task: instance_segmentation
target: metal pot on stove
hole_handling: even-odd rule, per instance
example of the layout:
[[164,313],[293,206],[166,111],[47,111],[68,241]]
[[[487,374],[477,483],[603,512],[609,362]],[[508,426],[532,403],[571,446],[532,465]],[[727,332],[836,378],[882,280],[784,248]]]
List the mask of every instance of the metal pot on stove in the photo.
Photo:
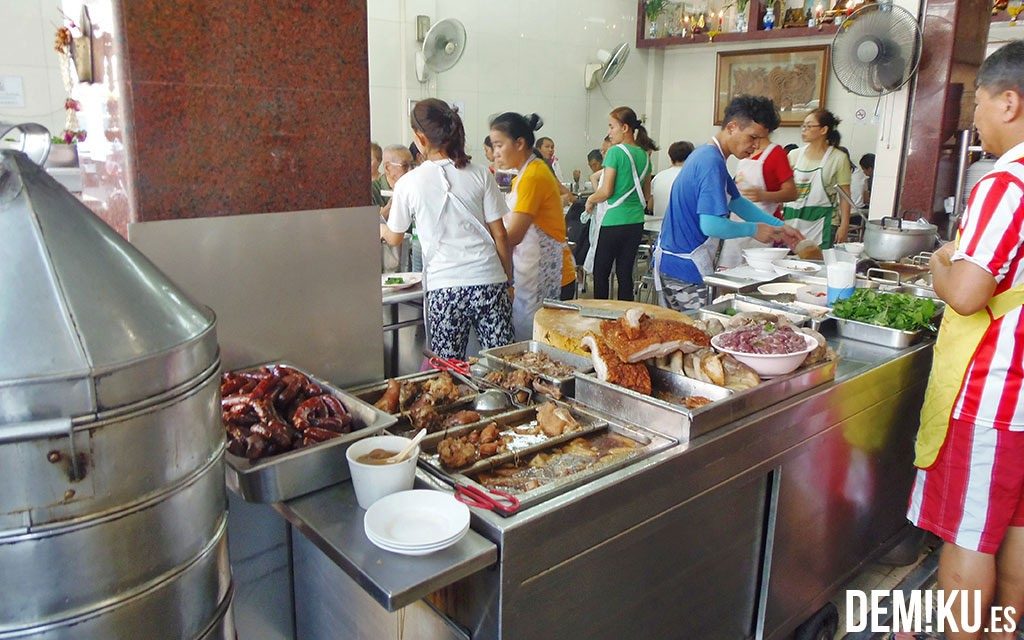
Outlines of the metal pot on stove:
[[923,220],[910,222],[894,217],[885,217],[879,220],[871,220],[866,223],[864,234],[865,255],[877,260],[896,261],[901,258],[932,250],[936,244],[938,227]]

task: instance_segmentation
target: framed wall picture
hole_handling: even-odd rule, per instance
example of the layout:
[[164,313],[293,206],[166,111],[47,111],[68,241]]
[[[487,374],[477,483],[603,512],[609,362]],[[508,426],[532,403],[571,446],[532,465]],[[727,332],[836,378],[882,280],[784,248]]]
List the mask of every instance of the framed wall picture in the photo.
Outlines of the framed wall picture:
[[726,107],[733,97],[746,94],[770,97],[779,108],[782,126],[799,126],[810,112],[825,105],[826,97],[827,77],[829,70],[829,45],[808,46],[718,53],[717,64],[715,104],[715,125],[721,125]]

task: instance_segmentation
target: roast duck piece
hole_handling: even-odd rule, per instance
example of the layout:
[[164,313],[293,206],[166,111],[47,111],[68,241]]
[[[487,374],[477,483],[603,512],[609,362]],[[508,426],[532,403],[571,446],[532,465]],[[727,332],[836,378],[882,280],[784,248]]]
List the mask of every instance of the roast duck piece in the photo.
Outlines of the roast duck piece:
[[[436,431],[444,426],[445,416],[437,411],[438,407],[452,403],[460,399],[461,391],[447,372],[440,372],[438,375],[424,380],[389,380],[385,392],[375,403],[376,407],[390,414],[405,414],[413,428],[417,430],[423,428],[430,432]],[[476,420],[470,420],[459,424],[465,424]]]
[[322,442],[351,432],[354,427],[353,419],[340,400],[294,368],[276,364],[253,371],[223,373],[221,391],[222,418],[228,437],[228,449],[232,454],[254,460]]

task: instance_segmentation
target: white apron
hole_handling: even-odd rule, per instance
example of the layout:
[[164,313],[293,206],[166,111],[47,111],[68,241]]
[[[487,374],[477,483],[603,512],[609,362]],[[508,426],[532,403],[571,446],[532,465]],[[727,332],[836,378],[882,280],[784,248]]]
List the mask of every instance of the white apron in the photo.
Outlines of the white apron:
[[[687,253],[681,253],[673,252],[663,248],[661,243],[663,234],[659,234],[658,241],[654,251],[654,273],[655,289],[660,295],[663,289],[663,283],[660,275],[662,256],[666,254],[693,262],[698,271],[703,276],[715,272],[715,260],[720,244],[720,238],[708,237],[701,245]],[[722,153],[721,147],[716,137],[711,140]],[[728,192],[725,200],[729,199]],[[659,295],[659,299],[663,299],[663,296]]]
[[[513,261],[515,294],[513,300],[512,317],[516,341],[531,340],[533,333],[533,321],[536,311],[541,308],[544,297],[558,299],[561,287],[563,251],[567,245],[553,238],[531,223],[523,239],[513,250]],[[511,213],[515,211],[519,178],[505,199]],[[526,167],[537,158],[531,158],[518,174],[522,176]]]
[[[605,215],[608,210],[622,204],[635,191],[643,203],[643,187],[633,158],[624,144],[615,145],[624,152],[630,163],[634,185],[615,201],[610,203],[606,201],[596,205],[590,228],[590,245],[584,263],[584,269],[589,273],[593,273],[593,265],[601,227]],[[604,175],[602,170],[597,187],[600,188]],[[646,164],[643,172],[647,171],[648,166]]]
[[[764,163],[768,155],[779,145],[772,143],[761,153],[757,159],[745,158],[738,162],[735,179],[738,187],[740,183],[753,188],[766,189],[764,177]],[[742,261],[742,251],[747,248],[768,247],[772,245],[758,241],[752,237],[727,239],[723,243],[721,256],[718,263],[720,267],[730,268],[740,265]],[[778,203],[772,202],[755,202],[754,204],[768,215],[773,216],[778,207]],[[730,218],[736,221],[743,222],[741,217],[733,213]]]
[[[794,179],[797,189],[797,200],[784,206],[784,217],[787,223],[801,232],[807,239],[811,239],[824,249],[830,248],[832,244],[832,229],[831,220],[834,209],[834,205],[828,193],[824,180],[823,170],[833,149],[830,145],[816,168],[809,170],[794,169]],[[806,145],[799,153],[795,166],[800,167],[806,150]]]

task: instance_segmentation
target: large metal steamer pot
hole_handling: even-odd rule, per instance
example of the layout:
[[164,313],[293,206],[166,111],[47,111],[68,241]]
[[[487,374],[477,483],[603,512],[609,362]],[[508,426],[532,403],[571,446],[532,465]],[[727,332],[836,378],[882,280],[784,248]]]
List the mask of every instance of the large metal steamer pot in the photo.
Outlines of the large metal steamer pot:
[[223,458],[224,442],[219,409],[219,359],[213,313],[190,300],[140,254],[21,153],[0,151],[0,251],[19,267],[0,273],[0,308],[20,310],[0,316],[0,464],[5,487],[0,500],[0,639],[143,638],[233,638],[230,567],[228,563]]
[[871,220],[867,222],[864,232],[864,251],[866,255],[877,260],[896,261],[905,257],[932,250],[936,242],[938,227],[932,224],[924,225],[917,224],[904,226],[904,220],[893,217],[885,217],[879,220]]

